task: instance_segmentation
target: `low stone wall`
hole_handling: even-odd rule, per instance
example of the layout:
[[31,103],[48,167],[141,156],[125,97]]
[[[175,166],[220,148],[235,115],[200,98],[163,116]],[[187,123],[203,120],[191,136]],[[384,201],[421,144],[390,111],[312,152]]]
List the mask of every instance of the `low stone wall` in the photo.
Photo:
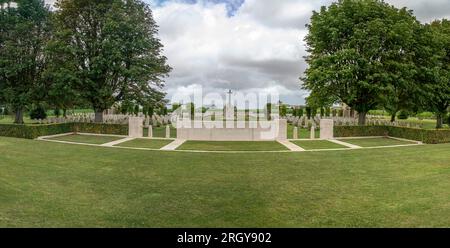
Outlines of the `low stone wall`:
[[251,122],[231,122],[231,126],[226,126],[225,123],[222,127],[216,122],[185,122],[177,128],[177,138],[179,139],[205,141],[262,141],[285,140],[287,139],[287,120],[275,120],[273,121],[266,121],[250,123]]

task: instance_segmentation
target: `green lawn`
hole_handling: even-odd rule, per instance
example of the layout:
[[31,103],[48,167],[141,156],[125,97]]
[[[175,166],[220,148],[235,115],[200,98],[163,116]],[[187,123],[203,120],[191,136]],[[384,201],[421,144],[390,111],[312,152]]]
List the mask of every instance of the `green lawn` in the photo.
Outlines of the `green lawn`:
[[248,142],[246,141],[187,141],[176,150],[190,150],[213,151],[281,151],[288,150],[286,147],[275,141]]
[[308,141],[289,141],[306,150],[325,149],[332,149],[349,148],[329,141],[323,140],[312,140]]
[[415,144],[407,141],[403,141],[389,138],[362,138],[360,139],[345,139],[339,140],[350,144],[351,144],[363,147],[374,147],[385,146],[400,145]]
[[[162,127],[153,127],[153,137],[158,138],[166,138],[166,127],[164,126],[160,126]],[[177,136],[177,131],[175,127],[170,126],[171,134],[170,132],[170,137],[172,138],[176,138]],[[148,137],[148,128],[144,128],[144,136],[147,137]]]
[[[310,139],[310,130],[303,128],[298,128],[298,139]],[[293,132],[294,126],[290,124],[289,124],[287,128],[287,135],[288,139],[293,139]],[[320,129],[316,129],[318,130],[315,130],[315,138],[320,138]]]
[[111,142],[118,140],[123,139],[123,137],[107,136],[86,135],[74,134],[70,135],[62,136],[58,137],[48,138],[49,140],[53,140],[64,141],[80,143],[91,144],[103,144]]
[[173,142],[173,140],[168,140],[148,139],[134,139],[134,140],[118,144],[117,146],[124,147],[138,148],[142,148],[159,149]]
[[450,227],[450,144],[363,150],[329,151],[310,153],[277,153],[231,154],[146,151],[84,146],[0,137],[0,227]]

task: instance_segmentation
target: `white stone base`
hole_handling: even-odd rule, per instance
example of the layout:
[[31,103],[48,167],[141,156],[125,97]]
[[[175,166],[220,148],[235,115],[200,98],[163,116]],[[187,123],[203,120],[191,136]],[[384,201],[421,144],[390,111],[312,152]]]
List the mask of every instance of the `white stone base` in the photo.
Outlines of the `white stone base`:
[[287,120],[281,119],[280,120],[268,121],[264,121],[256,123],[243,122],[237,123],[239,122],[234,123],[234,128],[227,128],[227,124],[222,127],[218,127],[217,123],[212,122],[194,123],[183,123],[182,127],[177,128],[177,139],[187,140],[208,141],[266,141],[287,140]]

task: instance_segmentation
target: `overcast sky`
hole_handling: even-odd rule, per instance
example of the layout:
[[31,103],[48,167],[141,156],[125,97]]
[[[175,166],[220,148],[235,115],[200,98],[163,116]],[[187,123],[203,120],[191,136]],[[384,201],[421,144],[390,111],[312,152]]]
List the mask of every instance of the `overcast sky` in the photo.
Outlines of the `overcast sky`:
[[[227,88],[245,93],[256,91],[271,92],[278,89],[282,101],[291,104],[303,104],[307,93],[300,90],[300,78],[306,66],[302,56],[306,55],[303,39],[306,34],[305,27],[313,10],[319,10],[320,6],[330,4],[332,0],[146,0],[153,8],[155,19],[160,27],[159,35],[165,48],[165,53],[169,63],[174,69],[165,82],[169,100],[174,93],[192,94],[193,90],[201,86],[205,92],[225,92]],[[386,0],[397,7],[407,7],[413,10],[417,17],[424,22],[442,18],[450,18],[450,0]]]

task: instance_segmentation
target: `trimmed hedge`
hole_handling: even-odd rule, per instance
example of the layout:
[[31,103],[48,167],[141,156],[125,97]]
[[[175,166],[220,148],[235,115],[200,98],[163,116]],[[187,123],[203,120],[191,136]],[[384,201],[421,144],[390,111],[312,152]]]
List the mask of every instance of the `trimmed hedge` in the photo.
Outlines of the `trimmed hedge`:
[[0,124],[0,136],[21,138],[32,139],[42,136],[54,135],[58,134],[74,132],[79,132],[101,134],[124,135],[128,134],[128,125],[105,124],[85,123],[60,123],[58,124],[32,125]]
[[450,130],[448,129],[435,130],[411,128],[400,127],[396,127],[388,126],[387,129],[389,133],[389,136],[408,139],[413,140],[422,141],[423,143],[432,144],[446,143],[450,143]]
[[357,137],[376,136],[388,136],[388,131],[385,126],[335,126],[334,129],[334,136],[337,137]]
[[56,135],[56,134],[67,133],[73,132],[73,123],[63,123],[61,124],[35,125],[25,125],[3,124],[0,125],[0,136],[11,137],[31,139],[34,139],[41,136]]
[[334,133],[335,137],[353,137],[376,136],[388,136],[407,139],[412,140],[420,141],[427,144],[450,143],[450,129],[434,130],[422,129],[402,127],[386,126],[338,126],[334,128]]
[[122,135],[128,135],[128,125],[114,124],[108,124],[86,123],[74,123],[73,126],[74,124],[73,132],[88,133],[101,134]]

